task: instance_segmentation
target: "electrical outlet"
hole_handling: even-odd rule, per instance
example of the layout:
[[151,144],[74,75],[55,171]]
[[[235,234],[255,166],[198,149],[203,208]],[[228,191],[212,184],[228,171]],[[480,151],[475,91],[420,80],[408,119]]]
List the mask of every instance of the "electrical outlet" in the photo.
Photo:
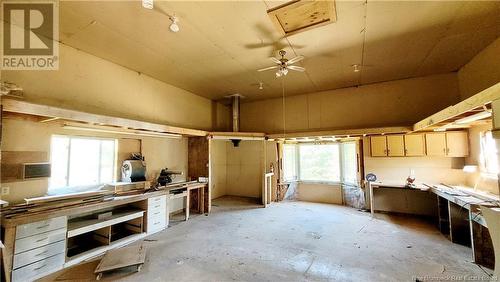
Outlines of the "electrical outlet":
[[1,190],[1,195],[9,195],[10,193],[10,187],[2,187]]

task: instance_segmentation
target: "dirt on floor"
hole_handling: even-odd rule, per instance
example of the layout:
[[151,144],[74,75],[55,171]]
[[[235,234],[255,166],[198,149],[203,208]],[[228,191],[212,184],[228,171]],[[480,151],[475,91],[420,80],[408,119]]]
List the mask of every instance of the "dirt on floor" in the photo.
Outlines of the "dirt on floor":
[[[107,273],[102,278],[106,281],[231,281],[237,280],[255,281],[417,281],[444,279],[448,280],[483,279],[489,281],[488,273],[472,262],[471,249],[451,242],[440,233],[431,222],[418,218],[398,215],[378,214],[373,218],[366,212],[343,206],[303,202],[288,202],[274,203],[265,209],[252,200],[233,197],[223,197],[213,201],[213,212],[208,216],[196,216],[185,222],[180,222],[162,232],[146,237],[144,243],[147,248],[146,262],[140,273],[133,268]],[[57,272],[41,281],[91,281],[95,279],[93,272],[99,261],[95,260]]]

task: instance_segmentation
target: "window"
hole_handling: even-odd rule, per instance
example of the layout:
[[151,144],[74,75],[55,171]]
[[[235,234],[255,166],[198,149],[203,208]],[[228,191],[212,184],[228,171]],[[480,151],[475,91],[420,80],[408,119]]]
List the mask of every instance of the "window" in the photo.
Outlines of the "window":
[[356,147],[356,142],[348,142],[346,143],[307,144],[309,143],[297,144],[285,144],[283,150],[283,173],[285,182],[295,180],[317,182],[340,182],[353,184],[357,184],[358,170]]
[[297,180],[297,176],[296,171],[297,173],[296,162],[297,162],[296,157],[296,146],[294,145],[289,144],[285,144],[283,148],[283,166],[284,180],[287,181]]
[[357,184],[358,172],[358,167],[356,147],[356,143],[352,142],[342,143],[342,158],[343,182],[350,184]]
[[78,137],[61,136],[53,136],[51,142],[51,152],[52,174],[50,179],[49,192],[63,188],[74,187],[88,187],[110,182],[114,180],[115,169],[116,141],[113,139],[105,139]]
[[340,169],[339,148],[339,144],[312,145],[304,144],[299,146],[299,172],[300,180],[307,181],[315,181],[340,182]]
[[491,131],[481,133],[481,155],[480,159],[481,165],[481,171],[487,175],[496,178],[499,172],[498,153],[494,138]]

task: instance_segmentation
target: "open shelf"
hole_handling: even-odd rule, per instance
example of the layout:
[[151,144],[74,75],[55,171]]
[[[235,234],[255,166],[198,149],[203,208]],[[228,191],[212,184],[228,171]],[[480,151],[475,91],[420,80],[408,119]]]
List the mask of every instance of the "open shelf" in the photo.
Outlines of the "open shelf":
[[69,256],[65,264],[65,267],[68,267],[98,256],[101,255],[107,251],[116,248],[127,245],[143,238],[146,236],[146,233],[139,233],[141,234],[136,234],[128,236],[110,243],[109,245],[101,245],[91,249],[86,250],[86,251]]
[[104,219],[88,218],[81,218],[73,220],[68,223],[68,232],[67,237],[69,238],[97,230],[117,224],[139,218],[143,218],[144,212],[145,211],[136,209],[134,210],[113,211],[113,214],[109,217]]
[[135,208],[129,207],[111,210],[111,215],[105,218],[97,219],[97,213],[72,219],[68,222],[67,243],[67,250],[66,255],[69,261],[74,262],[101,254],[102,252],[140,237],[144,234],[144,210]]

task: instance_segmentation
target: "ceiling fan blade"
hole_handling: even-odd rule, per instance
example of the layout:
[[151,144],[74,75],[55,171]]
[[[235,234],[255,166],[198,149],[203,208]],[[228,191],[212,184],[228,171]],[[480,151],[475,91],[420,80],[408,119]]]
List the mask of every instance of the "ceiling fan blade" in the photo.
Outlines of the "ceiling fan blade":
[[287,68],[291,70],[303,72],[305,71],[305,68],[298,66],[288,66]]
[[270,60],[277,64],[281,64],[281,61],[274,57],[269,57]]
[[287,64],[293,64],[300,61],[304,59],[304,56],[299,55],[299,56],[293,58],[289,60],[288,60]]
[[257,70],[258,72],[259,70],[259,72],[268,70],[275,69],[279,68],[279,66],[273,66],[269,67]]

